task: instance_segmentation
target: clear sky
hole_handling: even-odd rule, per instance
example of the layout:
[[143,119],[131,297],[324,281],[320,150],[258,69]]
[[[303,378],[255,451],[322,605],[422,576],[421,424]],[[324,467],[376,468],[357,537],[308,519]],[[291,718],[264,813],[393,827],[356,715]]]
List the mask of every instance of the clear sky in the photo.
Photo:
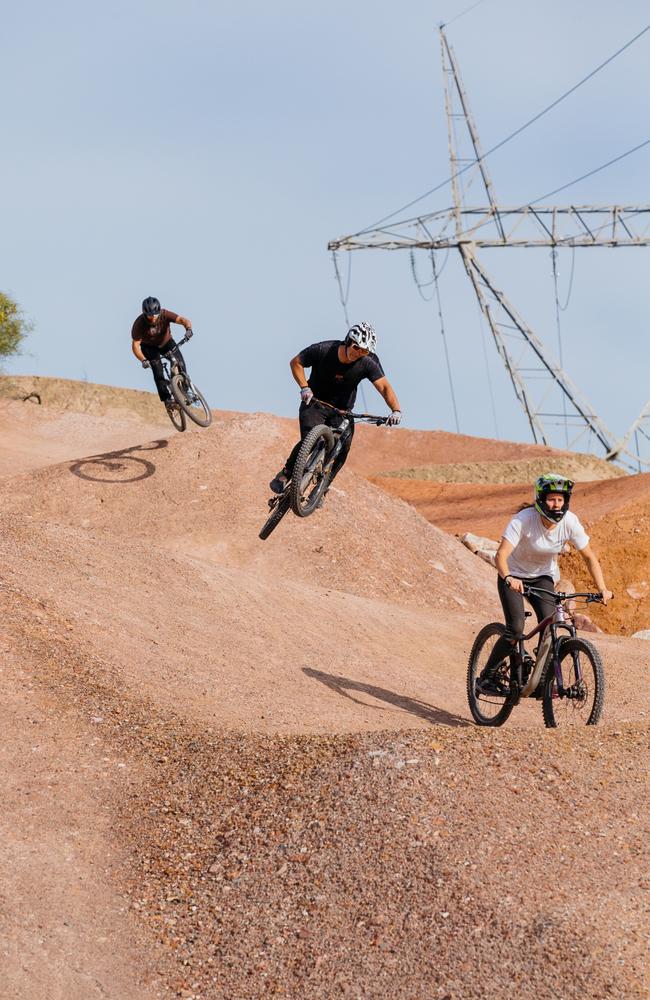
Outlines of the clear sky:
[[[333,0],[321,5],[289,0],[108,0],[102,5],[72,0],[2,4],[0,288],[17,299],[35,325],[23,357],[11,361],[6,370],[152,389],[153,385],[130,352],[130,328],[147,294],[192,319],[196,335],[185,355],[196,380],[215,407],[294,415],[298,396],[286,362],[310,342],[345,335],[345,324],[326,241],[371,223],[449,176],[438,26],[464,12],[470,0]],[[636,0],[614,5],[608,0],[485,0],[448,26],[484,148],[489,148],[581,79],[649,22],[647,3]],[[613,431],[622,433],[650,395],[646,295],[650,248],[576,250],[573,290],[562,320],[565,368]],[[596,77],[488,160],[498,199],[506,205],[524,204],[647,139],[650,32]],[[407,252],[352,254],[349,318],[370,320],[378,331],[381,362],[399,394],[407,427],[455,429],[436,308],[419,297]],[[440,284],[461,432],[527,440],[530,436],[491,342],[485,342],[496,399],[496,422],[487,393],[486,363],[476,301],[456,252],[447,261]],[[495,249],[480,257],[529,324],[551,345],[557,344],[550,251]],[[556,197],[559,203],[646,203],[650,146]],[[559,259],[561,299],[569,292],[571,250],[562,250]],[[452,200],[448,186],[417,206],[420,211],[447,207]],[[381,413],[384,404],[369,387],[365,399]]]

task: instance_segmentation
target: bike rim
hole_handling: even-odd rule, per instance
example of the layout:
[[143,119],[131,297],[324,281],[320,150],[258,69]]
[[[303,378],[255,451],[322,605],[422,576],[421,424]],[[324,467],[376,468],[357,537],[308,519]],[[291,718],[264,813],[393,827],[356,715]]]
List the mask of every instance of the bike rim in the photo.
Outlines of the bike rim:
[[595,708],[598,690],[598,681],[595,666],[586,652],[573,650],[560,657],[560,685],[554,671],[550,685],[550,696],[552,703],[552,710],[556,725],[561,728],[582,727],[589,723]]
[[325,442],[321,441],[315,450],[315,454],[310,457],[301,478],[300,495],[300,509],[307,509],[316,502],[324,486],[324,466],[327,448]]
[[496,642],[502,638],[502,634],[498,633],[486,639],[474,661],[471,682],[475,702],[480,715],[487,721],[494,719],[498,716],[507,700],[510,683],[510,669],[508,660],[503,660],[496,672],[496,680],[508,690],[501,695],[489,694],[479,690],[477,684],[482,672],[486,665]]

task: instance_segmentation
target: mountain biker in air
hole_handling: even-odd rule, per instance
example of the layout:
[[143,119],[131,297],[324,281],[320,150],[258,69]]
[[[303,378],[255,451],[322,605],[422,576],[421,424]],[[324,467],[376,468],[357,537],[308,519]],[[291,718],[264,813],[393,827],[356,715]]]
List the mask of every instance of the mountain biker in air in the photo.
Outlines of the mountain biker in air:
[[[524,587],[531,586],[553,591],[555,582],[559,577],[557,558],[568,541],[581,554],[605,605],[614,595],[607,589],[599,560],[590,545],[590,540],[577,516],[568,509],[574,483],[564,476],[548,473],[539,477],[535,483],[534,503],[524,505],[505,527],[496,556],[496,566],[498,574],[498,591],[504,612],[506,628],[502,637],[497,640],[476,686],[485,694],[502,694],[500,681],[496,680],[497,668],[512,651],[524,631]],[[555,612],[555,604],[552,598],[532,593],[528,598],[539,621]]]
[[[289,483],[301,442],[315,426],[322,424],[337,428],[344,419],[340,413],[319,405],[319,400],[341,410],[350,410],[354,404],[359,383],[365,378],[369,379],[391,409],[387,424],[394,427],[401,422],[401,410],[396,394],[386,377],[376,352],[377,340],[375,332],[370,324],[363,322],[351,327],[343,341],[334,340],[315,343],[304,349],[290,361],[292,375],[299,387],[301,400],[299,411],[300,441],[295,445],[284,466],[271,482],[270,489],[280,495]],[[330,482],[334,479],[347,459],[354,432],[354,421],[351,419],[349,429],[333,467]],[[305,373],[305,368],[312,368],[308,379]]]
[[170,332],[170,323],[177,323],[185,328],[188,340],[193,334],[190,320],[173,311],[162,309],[159,300],[154,297],[146,297],[142,304],[142,312],[133,323],[131,334],[133,355],[141,362],[143,368],[151,367],[159,397],[168,410],[176,406],[171,394],[169,385],[165,377],[162,363],[160,359],[162,355],[173,349],[182,371],[186,371],[184,359]]

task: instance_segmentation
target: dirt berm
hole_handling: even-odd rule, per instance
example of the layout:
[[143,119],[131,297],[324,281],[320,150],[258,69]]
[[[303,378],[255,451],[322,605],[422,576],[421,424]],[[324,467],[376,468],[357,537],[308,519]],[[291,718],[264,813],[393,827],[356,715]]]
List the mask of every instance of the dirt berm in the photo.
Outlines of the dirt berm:
[[[289,515],[266,543],[256,537],[266,514],[267,483],[295,434],[294,424],[264,415],[222,415],[208,431],[174,435],[170,426],[93,412],[106,439],[131,434],[119,447],[93,447],[78,424],[75,453],[47,461],[47,427],[62,426],[62,410],[44,404],[16,443],[33,442],[33,466],[6,470],[0,482],[0,606],[3,691],[0,882],[3,994],[14,1000],[128,1000],[179,996],[199,1000],[374,998],[638,998],[648,995],[648,694],[644,642],[598,635],[609,683],[603,724],[568,732],[545,732],[537,702],[519,707],[504,730],[477,730],[466,708],[464,664],[480,624],[498,615],[492,570],[417,512],[346,468],[321,511],[305,521]],[[436,440],[396,433],[367,439],[377,473],[410,448],[414,465],[435,461]],[[1,416],[27,402],[2,403]]]

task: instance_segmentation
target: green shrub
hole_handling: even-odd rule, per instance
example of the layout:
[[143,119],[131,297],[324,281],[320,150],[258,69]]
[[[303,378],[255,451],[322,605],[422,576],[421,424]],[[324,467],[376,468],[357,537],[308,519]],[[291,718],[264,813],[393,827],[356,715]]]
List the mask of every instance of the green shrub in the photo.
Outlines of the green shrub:
[[33,327],[25,318],[20,307],[8,296],[0,291],[0,359],[6,358],[19,353],[21,343]]

